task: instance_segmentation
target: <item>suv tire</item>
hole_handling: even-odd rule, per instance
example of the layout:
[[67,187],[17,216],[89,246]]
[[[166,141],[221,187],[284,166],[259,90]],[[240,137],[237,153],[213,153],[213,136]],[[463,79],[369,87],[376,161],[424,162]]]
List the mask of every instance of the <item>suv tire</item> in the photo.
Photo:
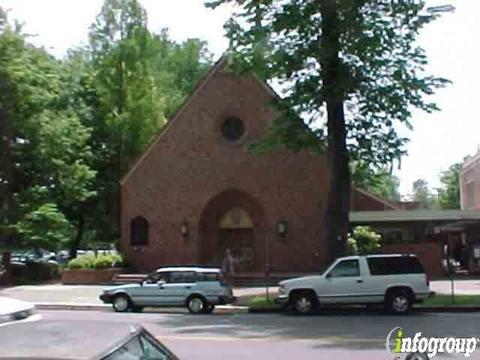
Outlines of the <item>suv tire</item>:
[[386,300],[386,310],[391,313],[399,315],[407,313],[411,309],[412,301],[411,295],[409,291],[403,289],[401,290],[396,290],[392,291],[387,295]]
[[113,307],[116,312],[126,312],[130,309],[131,305],[131,302],[128,296],[123,294],[120,294],[115,296],[112,303]]
[[210,314],[214,311],[215,307],[216,306],[212,304],[208,304],[204,310],[203,312],[206,314]]
[[186,305],[190,313],[195,314],[199,314],[204,313],[208,306],[207,302],[205,300],[202,296],[197,295],[193,295],[187,299]]
[[298,292],[293,295],[292,304],[293,308],[297,314],[304,315],[311,313],[316,309],[317,305],[317,300],[311,292],[304,291],[306,292]]

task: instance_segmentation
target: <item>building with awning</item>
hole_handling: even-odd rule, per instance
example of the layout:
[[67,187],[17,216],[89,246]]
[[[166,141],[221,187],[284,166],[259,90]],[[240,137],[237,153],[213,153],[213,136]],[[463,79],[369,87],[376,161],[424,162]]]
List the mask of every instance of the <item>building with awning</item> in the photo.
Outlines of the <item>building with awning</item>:
[[480,272],[480,211],[472,210],[423,210],[361,211],[354,211],[350,213],[350,222],[352,226],[363,225],[370,226],[382,235],[382,251],[394,253],[414,253],[418,256],[430,275],[436,277],[445,276],[447,264],[446,259],[450,259],[457,273],[472,274]]

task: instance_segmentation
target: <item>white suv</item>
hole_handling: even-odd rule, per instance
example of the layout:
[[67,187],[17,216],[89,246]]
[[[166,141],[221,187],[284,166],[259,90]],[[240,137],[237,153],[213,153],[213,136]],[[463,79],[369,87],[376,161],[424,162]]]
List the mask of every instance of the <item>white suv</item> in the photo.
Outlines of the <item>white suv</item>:
[[115,311],[120,312],[131,311],[142,311],[144,307],[182,306],[186,306],[190,312],[195,314],[204,313],[211,313],[216,305],[229,304],[235,300],[232,290],[222,279],[221,270],[214,268],[188,267],[168,267],[159,269],[152,273],[142,282],[133,284],[121,285],[105,289],[99,298],[105,303],[111,303]]
[[323,274],[303,277],[286,280],[279,283],[279,291],[276,302],[280,304],[294,308],[298,313],[309,313],[319,305],[340,304],[384,304],[387,310],[397,314],[406,313],[413,303],[422,301],[430,295],[428,278],[423,267],[415,255],[371,255],[369,256],[352,256],[337,259]]

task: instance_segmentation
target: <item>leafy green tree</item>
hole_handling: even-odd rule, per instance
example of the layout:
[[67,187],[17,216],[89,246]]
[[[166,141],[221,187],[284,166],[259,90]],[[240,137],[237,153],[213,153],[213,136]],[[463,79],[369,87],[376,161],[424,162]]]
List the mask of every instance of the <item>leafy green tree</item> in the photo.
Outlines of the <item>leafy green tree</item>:
[[357,169],[352,170],[354,182],[355,185],[365,189],[376,195],[395,201],[401,201],[401,196],[399,188],[400,186],[400,181],[398,177],[394,175],[387,169],[383,168],[373,171],[369,168]]
[[[10,24],[5,20],[0,32],[0,82],[2,89],[0,97],[0,106],[3,126],[1,130],[3,142],[2,146],[8,155],[2,158],[2,178],[8,179],[4,184],[2,195],[2,209],[7,209],[2,216],[11,229],[19,229],[18,224],[25,223],[26,218],[46,204],[53,204],[56,208],[68,221],[74,220],[71,215],[80,204],[94,194],[92,188],[95,172],[87,165],[91,154],[89,146],[90,130],[81,123],[76,107],[64,100],[70,98],[63,73],[61,64],[42,49],[35,47],[28,43],[28,38],[21,32],[21,28]],[[30,226],[35,226],[36,222],[29,222]],[[31,228],[25,236],[33,232]]]
[[166,109],[165,112],[166,117],[170,117],[180,106],[186,98],[192,91],[194,86],[208,69],[212,62],[212,55],[208,52],[206,42],[196,39],[189,39],[180,44],[172,41],[168,36],[168,32],[165,28],[161,33],[152,37],[152,44],[154,55],[152,59],[152,67],[154,70],[156,84],[159,92],[165,100]]
[[101,10],[90,30],[90,44],[89,49],[93,74],[92,84],[98,100],[95,106],[95,115],[96,123],[93,129],[93,149],[95,156],[94,167],[98,172],[99,176],[96,187],[99,194],[99,201],[95,209],[96,227],[100,237],[108,239],[119,239],[119,180],[165,122],[165,102],[156,86],[152,63],[153,52],[151,35],[148,29],[146,12],[136,0],[105,0]]
[[211,62],[204,42],[192,39],[180,44],[171,41],[166,30],[158,35],[152,34],[147,28],[147,14],[137,0],[105,0],[101,11],[91,28],[90,35],[89,55],[91,62],[92,78],[86,82],[91,84],[97,102],[90,97],[89,103],[95,108],[92,138],[92,144],[94,155],[94,167],[97,172],[96,188],[98,192],[97,202],[93,208],[95,236],[102,240],[119,238],[119,181],[166,121],[184,100]]
[[15,226],[16,229],[23,237],[24,244],[31,246],[38,251],[41,248],[51,250],[57,250],[67,245],[71,238],[72,226],[55,204],[51,203],[46,203],[26,214]]
[[451,165],[448,169],[442,172],[440,178],[441,186],[438,190],[438,201],[440,208],[445,209],[460,209],[461,206],[460,201],[460,187],[459,182],[460,172],[462,168],[462,163],[460,162]]
[[426,75],[424,69],[427,62],[425,52],[415,43],[418,32],[438,15],[426,13],[424,2],[416,0],[396,1],[386,0],[370,1],[308,0],[265,1],[251,0],[211,0],[206,3],[213,8],[223,3],[236,3],[243,8],[227,28],[235,58],[242,64],[241,68],[256,71],[263,79],[274,79],[283,86],[285,93],[278,107],[281,114],[270,128],[268,144],[295,149],[307,147],[326,152],[330,171],[330,184],[325,215],[326,237],[330,259],[345,253],[348,228],[351,178],[349,163],[353,161],[363,162],[373,168],[383,167],[404,154],[406,140],[397,133],[398,124],[410,127],[411,108],[415,107],[429,112],[437,109],[436,105],[426,101],[424,95],[431,95],[436,88],[446,85],[446,80]]

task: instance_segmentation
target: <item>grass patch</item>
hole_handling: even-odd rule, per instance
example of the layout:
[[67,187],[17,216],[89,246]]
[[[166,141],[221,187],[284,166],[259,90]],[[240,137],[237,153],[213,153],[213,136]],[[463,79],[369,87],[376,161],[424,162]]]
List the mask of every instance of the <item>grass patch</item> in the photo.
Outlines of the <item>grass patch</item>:
[[264,296],[257,296],[250,300],[249,305],[249,307],[254,308],[280,308],[280,306],[274,302],[274,298],[272,297],[271,297],[267,300],[268,299]]
[[458,306],[463,307],[476,307],[476,306],[480,307],[480,295],[455,295],[454,303],[452,303],[451,295],[438,294],[431,298],[425,299],[423,303],[417,305],[423,307],[454,307]]

